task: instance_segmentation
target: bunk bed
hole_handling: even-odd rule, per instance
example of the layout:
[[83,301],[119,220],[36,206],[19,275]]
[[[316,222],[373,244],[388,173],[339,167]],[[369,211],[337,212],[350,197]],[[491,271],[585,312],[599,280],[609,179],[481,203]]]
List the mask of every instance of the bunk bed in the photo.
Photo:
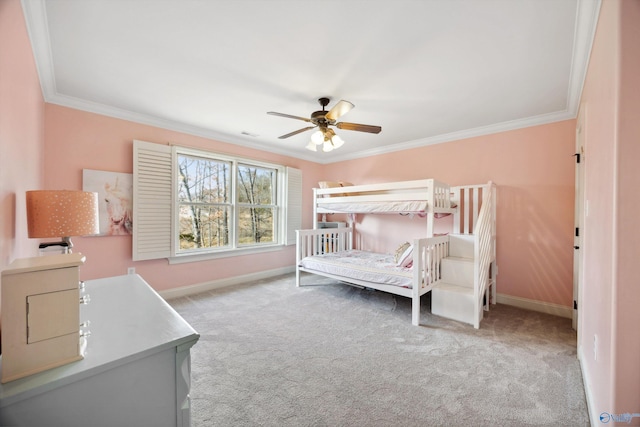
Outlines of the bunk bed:
[[[449,235],[433,236],[434,219],[439,215],[454,214],[452,233],[469,235],[473,241],[473,258],[474,280],[470,298],[473,302],[470,314],[462,320],[478,328],[484,310],[488,310],[490,302],[495,302],[495,188],[493,184],[453,187],[433,179],[378,184],[342,186],[338,185],[314,189],[314,230],[297,230],[296,267],[296,285],[300,286],[301,271],[332,278],[350,284],[382,291],[412,299],[412,324],[420,325],[420,297],[440,286],[450,286],[443,281],[442,274],[445,260],[449,257],[451,240]],[[328,213],[367,214],[416,214],[425,219],[425,237],[414,239],[401,254],[382,254],[367,252],[354,248],[354,226],[332,229],[318,229],[318,216]],[[441,311],[447,317],[447,306]]]

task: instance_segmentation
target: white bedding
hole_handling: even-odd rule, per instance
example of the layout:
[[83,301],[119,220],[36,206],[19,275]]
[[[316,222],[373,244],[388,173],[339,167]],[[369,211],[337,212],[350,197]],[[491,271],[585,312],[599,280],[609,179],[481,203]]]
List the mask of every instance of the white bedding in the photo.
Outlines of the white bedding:
[[354,212],[361,213],[392,213],[403,212],[424,213],[427,208],[427,202],[423,200],[410,201],[399,201],[391,202],[387,201],[381,202],[360,202],[356,203],[342,202],[338,203],[331,201],[318,200],[318,207],[333,212],[339,212],[350,213]]
[[393,255],[368,252],[357,250],[348,250],[303,258],[300,262],[300,267],[307,269],[349,278],[375,283],[380,283],[408,288],[412,288],[412,268],[397,267]]

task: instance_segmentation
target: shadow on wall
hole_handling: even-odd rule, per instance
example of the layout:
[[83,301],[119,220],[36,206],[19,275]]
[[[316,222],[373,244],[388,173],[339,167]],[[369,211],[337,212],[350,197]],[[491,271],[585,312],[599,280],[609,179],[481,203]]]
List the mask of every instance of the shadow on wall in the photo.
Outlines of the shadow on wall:
[[568,187],[533,186],[527,187],[515,187],[501,186],[499,190],[497,218],[497,250],[500,292],[541,301],[570,306],[573,295],[572,273],[573,269],[573,189]]

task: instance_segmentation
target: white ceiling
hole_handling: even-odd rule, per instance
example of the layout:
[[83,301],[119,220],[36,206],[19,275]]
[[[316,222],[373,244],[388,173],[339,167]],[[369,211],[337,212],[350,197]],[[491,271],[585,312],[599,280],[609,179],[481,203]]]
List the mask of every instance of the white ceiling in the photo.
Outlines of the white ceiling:
[[[323,163],[355,158],[571,118],[576,114],[600,4],[599,0],[215,0],[22,0],[46,102],[62,105]],[[381,134],[336,130],[347,143],[339,149],[329,153],[306,151],[311,131],[282,140],[277,137],[307,126],[307,122],[268,115],[267,110],[307,117],[320,107],[316,100],[323,95],[332,99],[329,108],[342,98],[356,106],[339,120],[381,126]]]

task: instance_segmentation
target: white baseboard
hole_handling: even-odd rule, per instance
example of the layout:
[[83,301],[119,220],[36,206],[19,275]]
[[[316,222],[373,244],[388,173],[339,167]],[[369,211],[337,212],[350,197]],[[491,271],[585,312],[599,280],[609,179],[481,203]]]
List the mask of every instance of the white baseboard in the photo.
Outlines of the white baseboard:
[[497,296],[497,303],[502,304],[509,305],[534,311],[558,316],[571,319],[573,311],[571,307],[561,305],[552,303],[542,302],[534,300],[506,295],[498,293]]
[[583,380],[583,386],[584,388],[587,406],[590,421],[590,425],[595,426],[600,424],[595,423],[600,420],[594,417],[594,413],[593,411],[595,408],[591,391],[591,388],[589,384],[589,376],[588,376],[583,363],[584,357],[583,350],[582,352],[583,347],[581,345],[578,349],[577,353],[580,365],[580,368]]
[[187,296],[225,287],[236,285],[258,280],[264,279],[295,272],[295,266],[291,266],[254,273],[206,282],[192,285],[169,289],[158,292],[165,300]]

